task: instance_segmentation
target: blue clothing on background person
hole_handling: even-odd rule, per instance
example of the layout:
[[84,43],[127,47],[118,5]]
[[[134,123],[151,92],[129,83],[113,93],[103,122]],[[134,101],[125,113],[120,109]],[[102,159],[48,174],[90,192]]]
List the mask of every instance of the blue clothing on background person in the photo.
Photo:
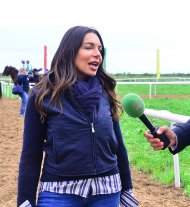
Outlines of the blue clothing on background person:
[[39,74],[34,74],[33,76],[33,73],[28,73],[28,78],[30,83],[34,83],[35,84],[39,82],[40,81],[40,77]]
[[20,116],[24,116],[25,114],[25,112],[27,104],[28,99],[29,83],[29,79],[27,74],[26,76],[26,72],[25,68],[22,68],[19,70],[19,74],[17,78],[17,83],[18,85],[22,85],[23,87],[23,92],[19,94],[20,97],[22,101],[20,109]]
[[30,72],[34,71],[33,70],[32,65],[31,67],[30,61],[27,60],[26,62],[26,66],[25,66],[27,73]]
[[28,98],[28,94],[24,91],[18,95],[20,96],[20,97],[22,101],[20,109],[20,116],[24,116],[25,114],[25,112],[27,104]]
[[28,73],[28,78],[30,83],[35,83],[35,80],[32,73],[30,73],[32,72]]
[[19,74],[21,75],[18,75],[17,80],[17,84],[19,85],[23,85],[23,91],[25,91],[28,95],[28,92],[30,88],[29,84],[29,80],[28,75],[23,74]]
[[34,82],[37,83],[40,81],[40,77],[38,73],[39,72],[33,74]]
[[31,83],[35,83],[35,84],[39,82],[40,80],[40,78],[39,71],[43,70],[41,68],[39,69],[34,68],[32,71],[31,73],[31,71],[29,72],[28,73],[29,82]]

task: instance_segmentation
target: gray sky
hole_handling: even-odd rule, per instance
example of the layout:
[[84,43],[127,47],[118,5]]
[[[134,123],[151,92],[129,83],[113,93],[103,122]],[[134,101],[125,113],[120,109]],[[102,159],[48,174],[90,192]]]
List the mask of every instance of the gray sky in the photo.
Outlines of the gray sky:
[[33,67],[39,68],[43,67],[43,46],[47,45],[47,49],[48,69],[53,56],[66,30],[75,25],[81,25],[96,27],[102,36],[107,52],[107,71],[111,73],[121,72],[130,73],[156,73],[156,49],[160,48],[160,67],[161,73],[171,73],[175,72],[190,73],[190,0],[119,0],[115,1],[99,0],[94,1],[86,0],[16,0],[7,0],[1,2],[0,13],[0,71],[1,73],[6,65],[11,65],[17,68],[22,67],[21,59],[30,60]]

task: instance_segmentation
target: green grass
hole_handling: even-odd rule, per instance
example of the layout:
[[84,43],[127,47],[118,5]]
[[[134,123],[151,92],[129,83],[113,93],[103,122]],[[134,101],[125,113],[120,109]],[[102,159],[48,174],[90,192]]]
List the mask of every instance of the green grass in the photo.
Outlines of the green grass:
[[171,112],[176,114],[180,114],[188,116],[190,116],[190,99],[186,98],[177,99],[167,98],[164,98],[160,99],[145,99],[144,101],[146,109],[147,108],[158,110],[167,110]]
[[[6,85],[6,86],[5,90],[2,90],[2,93],[3,97],[10,98],[14,98],[12,99],[18,98],[18,95],[13,95],[12,93],[12,89],[13,85],[8,85],[10,84]],[[3,77],[3,82],[10,83],[12,83],[11,79],[9,78],[11,77],[4,76],[0,76],[0,81],[1,81]]]
[[18,97],[18,95],[16,95],[12,94],[12,87],[14,86],[6,85],[6,90],[3,90],[2,93],[3,97],[17,99]]
[[[143,134],[147,129],[141,121],[137,118],[133,118],[129,117],[125,112],[120,120],[122,132],[126,146],[128,151],[130,163],[134,165],[136,170],[141,170],[145,172],[145,173],[149,173],[152,178],[158,180],[161,184],[174,185],[174,177],[173,156],[168,150],[154,151],[150,145],[146,140]],[[190,99],[175,99],[166,98],[162,99],[144,99],[145,107],[148,108],[158,110],[168,110],[173,113],[185,115],[190,116]],[[181,181],[181,185],[183,188],[185,193],[190,197],[190,147],[186,147],[183,151],[179,153],[180,177]],[[147,94],[147,90],[146,86],[142,86],[138,87],[130,85],[131,86],[127,85],[127,87],[120,87],[118,94],[121,96],[127,93],[132,92],[138,93],[140,95]],[[176,86],[164,88],[162,92],[164,91],[168,94],[188,94],[186,89],[183,85],[179,86]],[[167,121],[148,117],[154,126],[171,125]]]
[[[189,84],[181,85],[169,85],[165,84],[167,85],[156,85],[156,94],[190,94],[190,86]],[[117,85],[117,91],[118,95],[122,96],[126,94],[127,93],[131,93],[131,92],[145,95],[144,94],[148,95],[149,93],[149,85],[119,85],[121,84]],[[152,94],[153,94],[155,90],[155,86],[152,86]]]

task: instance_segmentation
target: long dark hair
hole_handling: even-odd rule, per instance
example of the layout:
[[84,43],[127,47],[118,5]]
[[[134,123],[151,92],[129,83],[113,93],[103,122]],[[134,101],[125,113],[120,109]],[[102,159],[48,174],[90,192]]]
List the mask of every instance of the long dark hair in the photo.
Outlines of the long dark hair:
[[65,33],[55,54],[52,61],[50,70],[48,75],[47,75],[34,87],[38,89],[36,96],[36,108],[40,114],[43,121],[48,112],[42,110],[42,103],[44,99],[47,95],[50,95],[50,99],[49,104],[53,101],[62,109],[59,98],[62,93],[67,89],[74,84],[77,79],[77,70],[75,64],[75,59],[79,49],[83,42],[84,36],[88,33],[95,33],[98,37],[102,46],[101,54],[102,56],[102,62],[99,66],[97,73],[100,79],[103,89],[107,94],[109,98],[111,105],[111,109],[112,115],[115,119],[119,119],[118,111],[119,107],[121,110],[121,106],[117,100],[116,95],[114,90],[117,82],[104,71],[103,66],[104,55],[105,51],[103,41],[99,33],[96,29],[88,27],[82,26],[76,26],[71,28]]

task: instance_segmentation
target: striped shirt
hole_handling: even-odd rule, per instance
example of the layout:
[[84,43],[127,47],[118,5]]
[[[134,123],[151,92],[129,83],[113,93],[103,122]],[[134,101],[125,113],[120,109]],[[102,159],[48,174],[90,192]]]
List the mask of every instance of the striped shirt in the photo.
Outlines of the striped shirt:
[[[39,192],[47,191],[62,194],[72,194],[79,195],[79,196],[87,198],[89,196],[93,195],[106,194],[110,194],[115,193],[121,191],[122,186],[121,185],[120,175],[119,174],[115,174],[115,175],[100,177],[76,180],[68,181],[45,182],[40,182],[40,185]],[[120,202],[120,206],[125,207],[134,207],[138,206],[138,201],[133,197],[132,192],[133,191],[126,191],[122,193]],[[25,201],[26,206],[22,204],[20,207],[31,207],[30,203],[27,201]]]
[[88,197],[89,195],[108,194],[119,192],[121,189],[121,185],[120,176],[121,175],[118,174],[109,176],[102,177],[98,177],[86,179],[68,181],[58,182],[41,182],[39,191],[41,192],[45,191],[63,194],[73,194],[78,195],[84,197]]

